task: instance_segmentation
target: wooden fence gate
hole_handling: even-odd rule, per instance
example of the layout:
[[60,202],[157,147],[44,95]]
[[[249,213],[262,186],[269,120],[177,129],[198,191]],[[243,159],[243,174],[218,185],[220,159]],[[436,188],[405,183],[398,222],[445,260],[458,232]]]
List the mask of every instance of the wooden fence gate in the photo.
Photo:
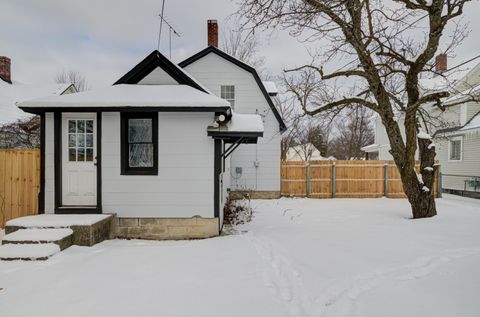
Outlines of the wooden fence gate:
[[[308,162],[288,161],[281,162],[281,192],[283,196],[290,196],[320,198],[375,198],[385,196],[391,198],[406,198],[403,188],[398,170],[393,161],[368,160],[364,161],[312,161]],[[434,187],[435,192],[438,197],[439,194],[438,181],[438,172],[436,172],[436,177]],[[417,172],[419,168],[419,164],[417,164]]]
[[0,149],[0,227],[4,227],[6,221],[15,218],[23,216],[37,214],[38,210],[38,196],[40,188],[40,151],[37,149]]

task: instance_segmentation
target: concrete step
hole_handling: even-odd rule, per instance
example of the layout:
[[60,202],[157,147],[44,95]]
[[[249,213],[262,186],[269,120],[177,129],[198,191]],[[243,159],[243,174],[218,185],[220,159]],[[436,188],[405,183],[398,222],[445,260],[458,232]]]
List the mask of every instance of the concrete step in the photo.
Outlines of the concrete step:
[[83,246],[91,246],[107,239],[111,239],[116,237],[116,216],[111,214],[94,214],[76,215],[40,214],[42,215],[27,216],[9,220],[6,224],[4,233],[9,234],[24,229],[73,229],[73,244]]
[[2,245],[7,244],[38,244],[55,243],[63,250],[69,247],[73,244],[73,230],[68,228],[64,228],[60,229],[20,229],[14,232],[7,234],[2,240]]
[[42,260],[46,260],[53,255],[60,252],[60,246],[56,244],[52,243],[48,243],[44,244],[6,244],[0,246],[0,260],[6,261],[19,260],[31,261]]

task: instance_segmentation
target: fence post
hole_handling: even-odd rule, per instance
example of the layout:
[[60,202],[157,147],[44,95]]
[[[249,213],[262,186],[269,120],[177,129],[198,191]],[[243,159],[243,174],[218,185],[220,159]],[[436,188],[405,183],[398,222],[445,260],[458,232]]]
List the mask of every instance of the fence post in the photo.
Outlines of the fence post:
[[334,161],[332,164],[332,198],[335,198],[336,192],[336,165]]
[[388,195],[388,163],[386,162],[384,166],[384,196],[387,197]]
[[311,182],[310,167],[310,163],[311,162],[307,161],[306,168],[306,196],[309,197],[311,192]]

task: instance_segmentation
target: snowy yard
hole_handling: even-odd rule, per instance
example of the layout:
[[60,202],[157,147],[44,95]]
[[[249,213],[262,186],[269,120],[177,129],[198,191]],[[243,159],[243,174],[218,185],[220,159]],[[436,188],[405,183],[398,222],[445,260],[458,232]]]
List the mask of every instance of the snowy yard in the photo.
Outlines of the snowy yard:
[[157,242],[153,241],[107,241],[91,248],[74,246],[44,262],[0,262],[0,316],[261,316],[382,316],[480,316],[480,201],[446,195],[438,201],[439,216],[431,219],[411,220],[407,200],[371,199],[336,199],[324,200],[290,199],[251,201],[256,213],[252,224],[238,227],[236,234],[206,240]]

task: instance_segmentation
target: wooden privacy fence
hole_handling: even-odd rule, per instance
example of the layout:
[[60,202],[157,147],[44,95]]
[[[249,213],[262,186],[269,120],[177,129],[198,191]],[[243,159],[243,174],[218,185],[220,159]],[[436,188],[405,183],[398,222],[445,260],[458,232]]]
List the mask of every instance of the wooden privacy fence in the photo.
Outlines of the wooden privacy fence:
[[37,214],[38,208],[38,196],[40,188],[40,151],[37,149],[0,149],[0,227],[4,227],[6,221],[15,218],[23,216]]
[[[385,196],[391,198],[406,198],[403,188],[398,170],[393,161],[368,160],[364,161],[313,161],[309,162],[287,161],[282,162],[281,167],[281,193],[285,196],[294,196],[318,198],[375,198]],[[438,184],[438,172],[436,172],[436,178],[434,186],[435,193],[438,195],[439,191]],[[419,164],[417,164],[417,172],[419,168]]]

